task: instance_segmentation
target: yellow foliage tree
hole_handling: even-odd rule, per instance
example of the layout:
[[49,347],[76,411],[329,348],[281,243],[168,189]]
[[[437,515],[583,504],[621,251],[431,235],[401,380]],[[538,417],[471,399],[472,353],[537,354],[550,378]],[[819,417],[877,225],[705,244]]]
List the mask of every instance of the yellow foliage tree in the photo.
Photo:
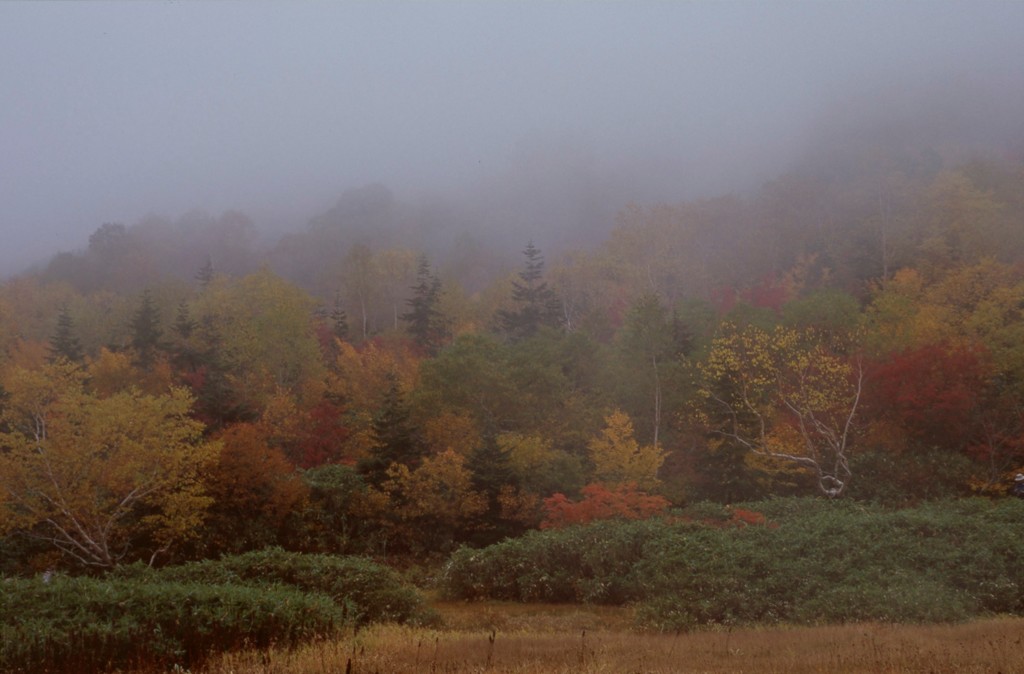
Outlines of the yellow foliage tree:
[[422,426],[422,432],[424,443],[430,453],[439,453],[446,450],[451,450],[464,457],[470,456],[476,448],[480,446],[482,438],[475,422],[469,414],[463,411],[450,411],[446,410],[424,422]]
[[389,498],[387,512],[396,538],[410,545],[435,550],[444,548],[450,544],[456,533],[472,526],[473,520],[487,509],[486,497],[473,489],[472,473],[466,466],[464,457],[449,449],[437,455],[425,458],[415,470],[401,464],[392,464],[388,471],[388,477],[381,486],[381,492]]
[[89,390],[100,397],[107,397],[119,391],[134,387],[146,393],[155,394],[165,393],[171,388],[173,376],[170,366],[165,359],[157,359],[147,371],[133,365],[131,356],[126,352],[115,353],[103,347],[95,359],[90,362],[87,369],[89,385]]
[[779,326],[772,333],[753,326],[739,330],[727,325],[724,334],[714,340],[707,360],[698,367],[703,380],[699,394],[708,403],[702,417],[714,433],[756,454],[793,463],[814,473],[821,491],[831,497],[841,495],[852,475],[847,457],[853,423],[861,397],[864,374],[860,365],[830,351],[817,340],[813,331],[799,331]]
[[193,535],[210,503],[201,486],[200,473],[215,457],[219,447],[202,439],[203,426],[188,416],[193,400],[183,388],[160,396],[148,395],[131,388],[102,398],[85,391],[82,371],[62,361],[38,370],[15,369],[3,382],[9,394],[1,419],[6,428],[0,437],[0,534],[18,530],[46,541],[85,565],[107,567],[141,556],[140,546],[149,546],[149,562],[172,545]]
[[588,443],[589,454],[595,466],[594,481],[612,485],[634,483],[642,490],[652,489],[659,484],[657,474],[665,458],[665,452],[655,445],[641,447],[634,437],[633,425],[628,415],[620,410],[614,410],[605,417],[605,429]]

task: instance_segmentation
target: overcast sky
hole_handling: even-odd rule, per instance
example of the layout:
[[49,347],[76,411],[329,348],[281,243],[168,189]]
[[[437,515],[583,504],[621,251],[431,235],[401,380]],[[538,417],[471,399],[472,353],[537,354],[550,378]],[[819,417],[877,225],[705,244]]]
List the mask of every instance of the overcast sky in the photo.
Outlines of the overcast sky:
[[[982,81],[1008,92],[1024,92],[1024,2],[458,2],[441,3],[67,2],[0,2],[0,273],[56,252],[83,247],[89,234],[105,221],[131,224],[150,212],[173,218],[195,207],[217,214],[232,207],[250,214],[259,226],[300,226],[349,188],[382,181],[400,197],[428,191],[457,192],[490,175],[502,175],[532,148],[571,148],[599,165],[651,186],[650,194],[676,199],[744,187],[780,171],[808,139],[807,132],[853,92]],[[991,101],[974,101],[979,109],[992,109]]]

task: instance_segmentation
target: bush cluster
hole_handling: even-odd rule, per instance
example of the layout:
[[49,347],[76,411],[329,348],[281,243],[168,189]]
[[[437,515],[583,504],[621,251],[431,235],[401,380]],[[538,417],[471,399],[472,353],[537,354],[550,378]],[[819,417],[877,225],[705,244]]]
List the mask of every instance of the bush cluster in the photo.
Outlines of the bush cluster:
[[366,559],[289,553],[277,548],[155,570],[140,564],[120,568],[104,578],[9,579],[0,585],[0,672],[103,672],[114,668],[193,667],[215,652],[244,648],[286,647],[335,632],[344,626],[380,621],[425,623],[434,618],[419,592],[403,583],[395,572]]
[[365,558],[287,552],[279,548],[268,548],[263,550],[212,560],[206,560],[154,570],[142,565],[125,567],[116,572],[122,577],[141,578],[152,577],[164,581],[193,583],[268,586],[279,584],[294,587],[306,592],[323,594],[354,611],[350,618],[357,624],[372,622],[392,622],[422,624],[434,621],[435,615],[418,591],[404,583],[395,571]]
[[640,624],[657,629],[678,630],[707,624],[794,623],[834,623],[858,621],[927,622],[960,620],[985,613],[1023,613],[1024,605],[1024,501],[975,499],[935,502],[909,509],[891,510],[845,501],[834,502],[812,499],[780,499],[745,505],[742,511],[764,513],[765,524],[743,524],[759,519],[710,517],[625,523],[608,522],[558,531],[538,532],[482,550],[461,550],[451,559],[443,585],[449,597],[637,604]]
[[264,648],[272,644],[287,646],[332,633],[346,623],[346,608],[325,596],[282,586],[260,589],[244,586],[58,577],[45,582],[41,578],[3,580],[0,596],[0,671],[39,674],[50,672],[102,672],[117,668],[167,667],[174,664],[189,668],[201,663],[211,652],[244,647]]

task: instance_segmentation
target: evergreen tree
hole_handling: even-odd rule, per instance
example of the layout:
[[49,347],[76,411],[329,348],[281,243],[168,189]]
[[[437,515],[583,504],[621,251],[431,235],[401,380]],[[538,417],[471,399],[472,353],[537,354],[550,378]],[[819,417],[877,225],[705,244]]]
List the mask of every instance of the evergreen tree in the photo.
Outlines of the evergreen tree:
[[509,460],[508,454],[500,449],[497,443],[492,440],[483,443],[470,454],[466,464],[473,477],[473,489],[484,496],[487,508],[481,519],[489,524],[486,528],[473,532],[469,537],[469,543],[478,546],[486,546],[507,538],[512,538],[523,534],[526,528],[523,523],[509,519],[501,497],[503,488],[510,489],[517,489],[519,485]]
[[199,365],[199,355],[194,343],[194,337],[197,333],[198,323],[191,317],[187,303],[183,301],[179,304],[173,327],[173,338],[170,350],[176,369],[183,371],[192,371]]
[[132,332],[131,345],[135,353],[136,364],[140,367],[147,370],[151,368],[159,348],[162,335],[162,331],[160,327],[160,315],[148,288],[143,293],[142,301],[139,309],[135,314],[131,324]]
[[56,330],[50,341],[50,362],[63,358],[73,363],[81,363],[84,358],[84,352],[80,341],[75,332],[73,322],[68,308],[65,303],[60,310]]
[[214,270],[211,258],[208,255],[204,264],[196,274],[196,279],[199,283],[202,289],[206,289],[213,279],[214,277]]
[[340,294],[337,294],[335,300],[334,307],[330,315],[332,333],[337,338],[344,341],[348,341],[349,337],[349,328],[347,314],[342,307],[341,303]]
[[174,325],[174,329],[176,336],[184,340],[190,338],[198,324],[191,318],[188,306],[186,302],[182,301],[179,305]]
[[498,318],[501,329],[513,342],[531,337],[542,327],[558,328],[561,324],[561,306],[554,292],[543,279],[544,259],[539,249],[530,241],[523,253],[526,258],[524,269],[519,274],[519,280],[513,282],[512,298],[516,304],[517,309],[499,311]]
[[401,390],[397,377],[390,375],[388,388],[381,406],[373,421],[372,427],[375,443],[370,455],[359,461],[357,468],[368,484],[379,486],[386,480],[388,468],[393,464],[402,464],[414,469],[422,457],[422,450],[417,440],[415,430],[410,420],[410,412]]
[[444,331],[441,314],[437,307],[440,299],[441,285],[440,279],[430,271],[430,267],[425,256],[420,257],[417,274],[417,283],[412,289],[414,294],[406,303],[411,308],[400,317],[408,323],[408,329],[415,342],[429,354],[435,354],[441,343]]

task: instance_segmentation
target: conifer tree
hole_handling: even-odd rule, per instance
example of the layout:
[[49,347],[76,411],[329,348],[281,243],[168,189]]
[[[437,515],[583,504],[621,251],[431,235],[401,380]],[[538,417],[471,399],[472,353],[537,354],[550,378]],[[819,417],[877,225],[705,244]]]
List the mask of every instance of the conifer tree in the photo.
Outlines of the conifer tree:
[[381,406],[373,421],[372,428],[376,442],[370,454],[359,462],[357,468],[369,484],[379,487],[387,478],[387,473],[392,464],[398,464],[413,468],[417,466],[422,456],[422,450],[416,438],[415,430],[410,420],[410,412],[396,376],[390,375],[388,388]]
[[84,358],[84,352],[80,341],[75,333],[74,326],[68,307],[65,303],[60,310],[56,330],[50,341],[50,352],[49,361],[54,362],[62,357],[72,363],[80,363]]
[[554,291],[543,281],[544,259],[539,249],[530,241],[523,253],[526,258],[524,268],[519,274],[519,280],[513,282],[512,298],[518,307],[514,310],[503,310],[498,313],[500,327],[510,340],[517,341],[531,337],[542,327],[558,328],[561,323],[561,307]]
[[196,279],[199,283],[202,289],[206,289],[214,278],[214,270],[211,257],[207,256],[204,264],[196,274]]
[[441,285],[440,279],[431,272],[429,264],[425,256],[420,256],[417,274],[417,283],[412,289],[414,294],[406,303],[411,308],[400,317],[408,323],[408,330],[415,342],[429,354],[435,354],[440,345],[444,332],[441,314],[437,307],[440,299]]
[[191,316],[188,305],[184,300],[179,305],[173,326],[172,343],[169,348],[176,368],[183,371],[192,371],[197,367],[200,359],[198,351],[195,345],[195,338],[199,325]]
[[152,298],[151,292],[147,288],[143,294],[142,301],[140,307],[134,316],[131,324],[132,332],[131,344],[135,353],[136,364],[140,367],[147,370],[153,365],[162,335],[159,312]]
[[341,302],[340,294],[337,294],[335,300],[334,307],[330,315],[332,333],[337,338],[343,341],[348,341],[349,337],[349,328],[347,314],[342,307]]

